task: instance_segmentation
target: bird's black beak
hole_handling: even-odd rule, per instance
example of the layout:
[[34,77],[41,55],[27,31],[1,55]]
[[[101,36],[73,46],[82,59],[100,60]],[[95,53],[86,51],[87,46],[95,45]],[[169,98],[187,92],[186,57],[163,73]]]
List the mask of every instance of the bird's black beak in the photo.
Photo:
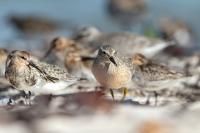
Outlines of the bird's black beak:
[[81,56],[81,60],[84,61],[94,61],[95,59],[95,57],[85,56]]
[[109,57],[109,59],[116,67],[117,65],[117,64],[113,57],[111,57],[113,56]]
[[50,47],[43,57],[41,58],[44,59],[52,52],[53,47]]
[[73,39],[77,41],[83,38],[85,36],[81,34],[79,34],[73,37]]

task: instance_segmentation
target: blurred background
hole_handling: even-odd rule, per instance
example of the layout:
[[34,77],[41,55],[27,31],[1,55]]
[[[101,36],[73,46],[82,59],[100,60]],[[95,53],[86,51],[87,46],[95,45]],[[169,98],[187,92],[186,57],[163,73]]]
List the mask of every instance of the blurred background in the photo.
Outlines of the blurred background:
[[[18,94],[13,93],[14,89],[9,85],[5,87],[0,86],[0,103],[1,107],[0,114],[0,132],[33,133],[66,132],[96,132],[101,133],[106,131],[119,133],[124,132],[153,133],[176,133],[178,129],[178,133],[199,132],[200,91],[200,56],[199,52],[200,44],[200,0],[17,0],[0,0],[0,47],[10,50],[26,50],[30,51],[38,56],[43,57],[45,52],[50,48],[50,43],[57,36],[71,37],[80,29],[85,26],[92,26],[96,27],[103,32],[119,32],[126,31],[138,34],[152,38],[160,38],[168,42],[175,42],[175,45],[155,57],[154,60],[183,70],[187,76],[195,75],[192,77],[183,77],[188,78],[188,82],[179,81],[167,82],[166,88],[163,84],[158,90],[146,87],[146,84],[139,89],[134,87],[130,89],[130,98],[123,102],[115,102],[101,98],[103,94],[97,90],[102,88],[97,86],[96,82],[90,81],[77,86],[69,94],[57,96],[47,95],[36,97],[33,102],[33,106],[21,106],[21,97],[17,97]],[[79,60],[79,49],[77,50],[78,55],[76,60],[76,47],[75,48],[75,56],[72,56],[75,60],[69,61],[69,67],[76,72],[84,71],[82,63],[81,54]],[[10,96],[16,98],[12,107]],[[88,64],[86,71],[92,73]],[[191,55],[184,58],[186,51]],[[145,45],[145,41],[135,41]],[[59,61],[59,57],[55,59],[50,57],[54,61]],[[170,56],[170,52],[178,57]],[[152,69],[157,77],[156,70]],[[63,66],[65,61],[61,59]],[[8,81],[4,79],[1,83]],[[60,54],[65,53],[64,49]],[[2,71],[4,77],[5,70]],[[159,71],[165,75],[164,71]],[[121,91],[117,91],[119,92],[121,97]]]
[[18,1],[12,0],[1,0],[0,3],[0,46],[3,47],[15,48],[29,50],[37,49],[42,47],[41,43],[59,35],[69,36],[76,30],[84,26],[94,26],[105,32],[124,31],[128,31],[145,35],[151,37],[160,37],[168,40],[173,38],[182,45],[188,47],[189,45],[193,49],[199,47],[200,37],[200,28],[199,24],[200,20],[200,15],[199,0],[193,0],[153,0],[89,0],[85,1],[81,0],[56,0],[58,1],[50,0],[22,0]]

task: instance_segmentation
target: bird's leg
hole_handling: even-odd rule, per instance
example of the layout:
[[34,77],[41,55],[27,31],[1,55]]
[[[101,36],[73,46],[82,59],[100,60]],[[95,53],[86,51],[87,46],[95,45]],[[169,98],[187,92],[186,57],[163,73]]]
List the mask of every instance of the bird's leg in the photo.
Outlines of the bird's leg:
[[150,96],[148,94],[147,99],[145,103],[145,105],[149,105],[150,103]]
[[7,104],[7,105],[11,105],[12,103],[12,98],[9,98],[9,100]]
[[28,91],[27,97],[28,97],[29,100],[31,97],[31,93],[32,95],[31,91]]
[[27,105],[27,98],[26,93],[23,89],[21,92],[22,97],[25,99],[24,104]]
[[26,98],[26,94],[24,90],[22,91],[21,92],[22,97]]
[[155,100],[155,106],[157,106],[158,94],[155,90],[154,92]]
[[113,100],[115,100],[114,95],[114,93],[112,89],[110,87],[110,93],[112,97]]
[[28,96],[28,104],[30,107],[31,103],[31,93],[32,95],[31,91],[28,91],[27,98]]
[[24,98],[29,99],[30,99],[31,93],[30,91],[26,92],[24,91],[22,92],[24,97]]
[[123,95],[121,99],[121,101],[125,101],[123,100],[125,99],[127,94],[128,94],[128,89],[125,87],[122,88],[123,94]]
[[29,90],[27,94],[25,91],[22,91],[21,95],[22,93],[22,95],[25,99],[25,103],[26,105],[30,105],[31,101],[30,102],[31,92]]

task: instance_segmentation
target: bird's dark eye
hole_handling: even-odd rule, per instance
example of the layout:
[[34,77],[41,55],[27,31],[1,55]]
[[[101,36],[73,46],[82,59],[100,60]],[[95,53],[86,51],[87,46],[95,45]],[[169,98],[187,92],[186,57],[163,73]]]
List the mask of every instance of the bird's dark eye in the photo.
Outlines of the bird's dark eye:
[[23,59],[27,59],[23,56],[19,56]]
[[106,52],[104,51],[101,52],[104,54],[106,54]]

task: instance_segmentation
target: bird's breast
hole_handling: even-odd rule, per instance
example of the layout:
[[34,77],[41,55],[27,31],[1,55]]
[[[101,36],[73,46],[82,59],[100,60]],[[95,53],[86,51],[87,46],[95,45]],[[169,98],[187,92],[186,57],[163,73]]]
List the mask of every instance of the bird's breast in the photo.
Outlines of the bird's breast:
[[93,73],[98,82],[102,85],[107,88],[120,88],[127,84],[131,79],[131,73],[130,69],[125,66],[122,65],[122,66],[115,67],[114,64],[108,64],[104,63],[106,64],[94,64],[92,70]]

